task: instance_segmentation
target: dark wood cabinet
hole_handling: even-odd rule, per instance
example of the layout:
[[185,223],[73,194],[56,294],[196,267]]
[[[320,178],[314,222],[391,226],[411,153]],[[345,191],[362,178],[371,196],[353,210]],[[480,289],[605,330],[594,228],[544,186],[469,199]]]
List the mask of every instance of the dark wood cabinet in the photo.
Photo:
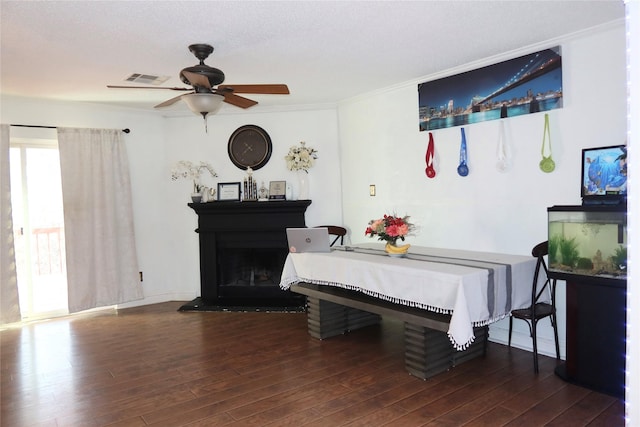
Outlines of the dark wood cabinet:
[[566,290],[567,318],[566,341],[566,363],[558,367],[557,374],[571,382],[621,398],[624,398],[626,346],[626,283],[609,283],[590,280],[568,280]]
[[204,304],[230,306],[286,306],[303,304],[302,296],[280,289],[279,282],[281,273],[288,251],[286,228],[295,227],[305,227],[305,212],[311,200],[296,201],[240,202],[189,203],[189,205],[198,215],[198,227],[200,254],[201,299]]
[[[549,218],[549,277],[566,281],[566,362],[556,368],[556,373],[567,381],[618,397],[624,398],[626,350],[626,310],[627,306],[626,253],[627,237],[626,205],[609,205],[556,206],[548,208]],[[552,253],[552,239],[557,239],[558,250]]]

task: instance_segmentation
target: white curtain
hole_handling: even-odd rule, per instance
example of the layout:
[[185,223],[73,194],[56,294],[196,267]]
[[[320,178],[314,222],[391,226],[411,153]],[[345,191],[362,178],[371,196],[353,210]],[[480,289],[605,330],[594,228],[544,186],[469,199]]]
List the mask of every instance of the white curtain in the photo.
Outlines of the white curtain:
[[0,246],[0,324],[17,322],[21,320],[21,315],[19,305],[14,245],[11,197],[9,159],[9,150],[10,130],[9,125],[0,125],[0,237],[1,241]]
[[60,157],[66,244],[67,272],[69,311],[75,312],[91,308],[112,305],[143,298],[142,288],[140,284],[134,235],[131,188],[126,151],[121,130],[57,128]]

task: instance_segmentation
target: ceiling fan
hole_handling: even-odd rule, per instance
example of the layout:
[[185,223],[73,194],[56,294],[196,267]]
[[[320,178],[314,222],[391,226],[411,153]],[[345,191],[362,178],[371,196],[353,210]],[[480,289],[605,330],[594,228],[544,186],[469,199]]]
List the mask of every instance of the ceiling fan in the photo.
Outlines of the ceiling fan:
[[220,70],[207,65],[203,62],[215,49],[209,44],[191,44],[189,49],[195,56],[200,61],[198,65],[185,68],[180,71],[180,80],[193,88],[146,86],[122,86],[108,85],[107,88],[114,88],[159,89],[179,91],[190,91],[190,93],[177,96],[155,106],[154,108],[166,107],[175,103],[182,99],[194,113],[202,115],[206,120],[207,114],[218,112],[222,101],[241,108],[250,108],[259,102],[237,95],[237,93],[258,94],[290,94],[289,90],[286,84],[247,84],[235,85],[229,84],[223,85],[226,75]]

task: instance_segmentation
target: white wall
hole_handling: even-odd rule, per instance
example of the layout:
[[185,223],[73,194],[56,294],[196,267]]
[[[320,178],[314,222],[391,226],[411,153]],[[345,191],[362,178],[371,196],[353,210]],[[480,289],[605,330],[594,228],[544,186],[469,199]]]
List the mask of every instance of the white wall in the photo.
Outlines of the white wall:
[[[163,300],[174,292],[174,285],[160,280],[156,280],[152,271],[155,264],[165,267],[170,265],[170,258],[165,254],[159,242],[158,224],[163,220],[152,213],[164,211],[163,200],[157,195],[165,192],[158,189],[158,184],[166,175],[164,169],[164,141],[163,132],[164,120],[158,115],[131,110],[115,109],[96,105],[67,102],[55,102],[7,96],[3,96],[0,122],[8,124],[40,125],[44,126],[113,128],[118,129],[131,128],[131,133],[124,135],[129,159],[132,184],[134,219],[138,257],[141,270],[145,271],[145,280],[142,285],[146,296],[150,296],[150,301]],[[56,132],[48,129],[23,128],[11,127],[11,137],[23,136],[33,138],[56,138]]]
[[[411,244],[530,255],[532,246],[547,239],[547,206],[580,204],[581,148],[624,143],[626,134],[625,30],[622,22],[570,38],[527,48],[455,70],[451,70],[345,102],[339,106],[340,140],[342,161],[344,222],[352,231],[353,243],[371,241],[363,235],[368,221],[385,213],[409,214],[419,228],[417,235],[408,239]],[[432,131],[435,141],[437,177],[428,180],[424,172],[428,132],[418,132],[418,107],[417,84],[509,59],[559,44],[562,48],[564,108],[549,112],[553,155],[556,165],[554,173],[544,173],[539,169],[544,122],[544,112],[504,120],[507,142],[513,151],[513,167],[508,173],[499,173],[495,167],[499,120],[465,126],[468,150],[470,174],[462,179],[456,171],[459,162],[460,127]],[[513,345],[532,348],[525,322],[515,322],[517,329]],[[551,355],[553,351],[551,327],[540,329],[541,352]],[[507,320],[491,326],[491,340],[506,340]],[[559,292],[561,341],[564,341],[564,286],[561,281]],[[377,196],[369,196],[369,184],[376,184]]]
[[[233,165],[227,156],[227,142],[232,132],[244,124],[255,124],[266,130],[272,139],[273,153],[268,164],[253,175],[267,185],[270,180],[291,180],[295,192],[297,188],[296,174],[287,170],[284,158],[290,146],[305,141],[320,152],[316,165],[309,171],[311,206],[307,209],[306,222],[309,226],[342,222],[337,123],[335,108],[285,112],[259,113],[244,111],[240,114],[217,115],[208,119],[208,133],[205,133],[203,118],[191,114],[181,117],[165,118],[156,113],[112,108],[98,105],[67,102],[57,102],[8,96],[2,96],[1,123],[39,125],[67,127],[130,128],[132,133],[125,134],[131,173],[134,217],[139,266],[144,275],[143,287],[145,299],[124,306],[145,304],[171,300],[190,300],[200,295],[198,236],[194,231],[197,227],[197,216],[188,206],[192,185],[189,181],[171,181],[170,169],[178,160],[205,161],[210,162],[218,174],[218,178],[204,177],[203,183],[215,187],[217,182],[241,181],[246,174]],[[11,127],[13,137],[56,138],[55,130]]]
[[163,279],[173,283],[173,288],[194,297],[200,295],[198,237],[194,231],[197,227],[197,216],[188,206],[192,185],[190,181],[170,181],[169,170],[178,160],[203,161],[210,162],[218,174],[217,178],[203,177],[203,184],[215,188],[218,182],[241,182],[247,173],[233,165],[229,159],[227,149],[229,137],[240,126],[251,124],[261,127],[269,134],[273,145],[273,153],[267,165],[253,173],[258,182],[264,181],[267,188],[271,180],[291,181],[295,197],[298,191],[296,173],[287,170],[284,158],[291,146],[303,141],[308,145],[318,150],[318,159],[314,167],[309,170],[311,203],[305,215],[307,226],[342,223],[342,216],[337,125],[335,109],[322,110],[281,112],[277,113],[253,113],[247,111],[240,114],[218,115],[208,119],[208,133],[205,132],[202,118],[194,116],[165,119],[164,138],[166,142],[166,157],[163,161],[165,173],[161,180],[164,211],[162,216],[166,223],[161,227],[164,235],[162,245],[171,257],[171,269]]

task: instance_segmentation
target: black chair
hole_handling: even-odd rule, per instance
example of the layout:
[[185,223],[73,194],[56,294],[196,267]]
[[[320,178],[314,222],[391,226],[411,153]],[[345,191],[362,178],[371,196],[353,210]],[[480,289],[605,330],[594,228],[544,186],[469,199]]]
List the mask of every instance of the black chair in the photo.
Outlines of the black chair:
[[340,239],[340,245],[344,245],[344,237],[347,233],[346,228],[340,226],[328,225],[318,226],[315,228],[327,228],[330,236],[335,236],[334,240],[331,242],[330,247],[334,246],[334,244]]
[[[544,258],[548,253],[548,240],[535,246],[532,250],[532,255],[537,258],[536,266],[531,289],[531,305],[527,308],[512,310],[509,322],[509,336],[508,345],[511,346],[512,329],[513,319],[521,319],[527,322],[533,342],[534,370],[537,374],[539,372],[538,363],[537,340],[536,330],[538,321],[549,316],[554,332],[556,355],[556,359],[560,359],[560,354],[558,336],[556,310],[556,280],[548,278],[548,269],[546,264]],[[542,269],[545,276],[545,280],[541,287],[537,287],[538,279]],[[541,302],[545,292],[550,292],[551,303]]]

